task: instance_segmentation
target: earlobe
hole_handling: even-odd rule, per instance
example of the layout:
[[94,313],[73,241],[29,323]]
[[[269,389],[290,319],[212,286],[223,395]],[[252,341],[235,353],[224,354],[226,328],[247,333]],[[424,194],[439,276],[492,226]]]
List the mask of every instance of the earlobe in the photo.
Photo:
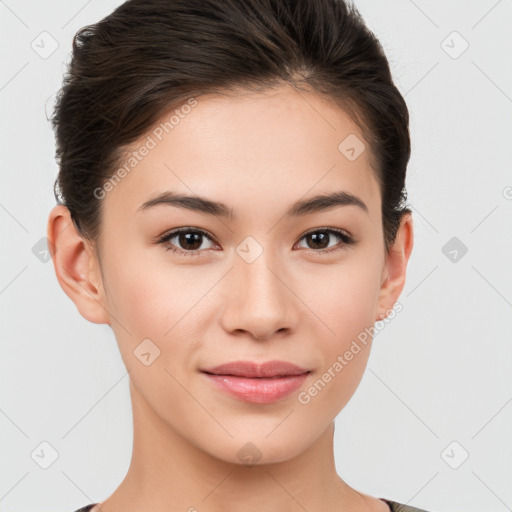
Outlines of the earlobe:
[[402,217],[394,244],[391,246],[386,258],[384,272],[387,277],[383,280],[380,291],[379,298],[379,313],[376,320],[381,320],[387,316],[397,301],[402,291],[405,284],[406,274],[406,269],[413,247],[413,226],[411,214],[406,214]]
[[91,322],[110,324],[109,315],[105,307],[105,296],[98,262],[90,243],[83,239],[77,231],[70,215],[68,208],[62,205],[57,205],[51,210],[48,221],[47,229],[48,245],[53,248],[52,258],[57,278],[62,289],[75,304],[81,315]]

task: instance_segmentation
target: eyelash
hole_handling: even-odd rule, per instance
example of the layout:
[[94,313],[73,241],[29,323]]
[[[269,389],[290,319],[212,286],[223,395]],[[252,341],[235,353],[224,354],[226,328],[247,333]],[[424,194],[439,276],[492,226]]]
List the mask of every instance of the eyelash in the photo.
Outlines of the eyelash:
[[[308,251],[318,254],[324,254],[339,250],[345,249],[345,246],[354,245],[358,242],[344,231],[333,228],[318,228],[304,234],[299,240],[299,242],[307,236],[316,233],[327,233],[335,235],[342,240],[342,245],[337,245],[327,249],[305,249]],[[216,240],[209,234],[203,230],[198,228],[180,228],[163,235],[162,237],[157,240],[157,244],[166,244],[167,242],[181,233],[198,233],[216,243]],[[192,256],[201,253],[203,250],[191,250],[187,251],[168,244],[165,250],[171,250],[173,253],[186,256]]]

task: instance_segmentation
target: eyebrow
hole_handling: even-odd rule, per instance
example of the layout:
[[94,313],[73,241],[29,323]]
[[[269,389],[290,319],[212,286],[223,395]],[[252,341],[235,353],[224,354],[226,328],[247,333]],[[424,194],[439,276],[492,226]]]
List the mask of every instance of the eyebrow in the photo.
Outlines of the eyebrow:
[[[156,206],[162,205],[180,207],[194,211],[233,220],[237,218],[233,209],[223,203],[211,200],[198,196],[194,196],[179,194],[170,191],[166,191],[142,203],[138,210],[144,211]],[[342,191],[332,193],[317,195],[307,199],[296,201],[285,214],[285,217],[298,216],[302,216],[323,211],[342,206],[355,206],[369,214],[367,205],[358,197],[350,193]]]

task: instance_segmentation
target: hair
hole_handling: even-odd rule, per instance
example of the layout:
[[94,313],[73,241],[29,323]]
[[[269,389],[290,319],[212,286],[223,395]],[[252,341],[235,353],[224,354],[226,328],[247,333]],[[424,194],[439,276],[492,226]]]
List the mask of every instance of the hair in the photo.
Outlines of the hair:
[[56,202],[67,207],[77,230],[83,238],[97,243],[101,229],[102,200],[94,192],[111,178],[130,144],[141,138],[164,114],[192,97],[241,90],[261,92],[287,83],[299,90],[313,91],[344,109],[359,126],[370,145],[374,172],[381,191],[384,241],[386,252],[395,240],[402,216],[412,211],[406,206],[405,175],[410,154],[409,115],[405,101],[393,82],[387,59],[379,41],[366,25],[355,7],[340,0],[128,0],[99,22],[82,28],[74,35],[71,58],[64,77],[62,88],[58,91],[51,120],[56,138],[56,157],[60,170],[53,186]]

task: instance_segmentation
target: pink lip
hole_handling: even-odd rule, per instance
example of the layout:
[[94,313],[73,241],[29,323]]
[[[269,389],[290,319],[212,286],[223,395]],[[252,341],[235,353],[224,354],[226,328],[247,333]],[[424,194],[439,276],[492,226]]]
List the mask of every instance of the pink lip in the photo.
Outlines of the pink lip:
[[308,370],[293,364],[281,361],[271,361],[260,364],[252,362],[237,361],[201,371],[217,387],[242,400],[255,403],[269,403],[274,402],[288,395],[300,387],[309,374]]

